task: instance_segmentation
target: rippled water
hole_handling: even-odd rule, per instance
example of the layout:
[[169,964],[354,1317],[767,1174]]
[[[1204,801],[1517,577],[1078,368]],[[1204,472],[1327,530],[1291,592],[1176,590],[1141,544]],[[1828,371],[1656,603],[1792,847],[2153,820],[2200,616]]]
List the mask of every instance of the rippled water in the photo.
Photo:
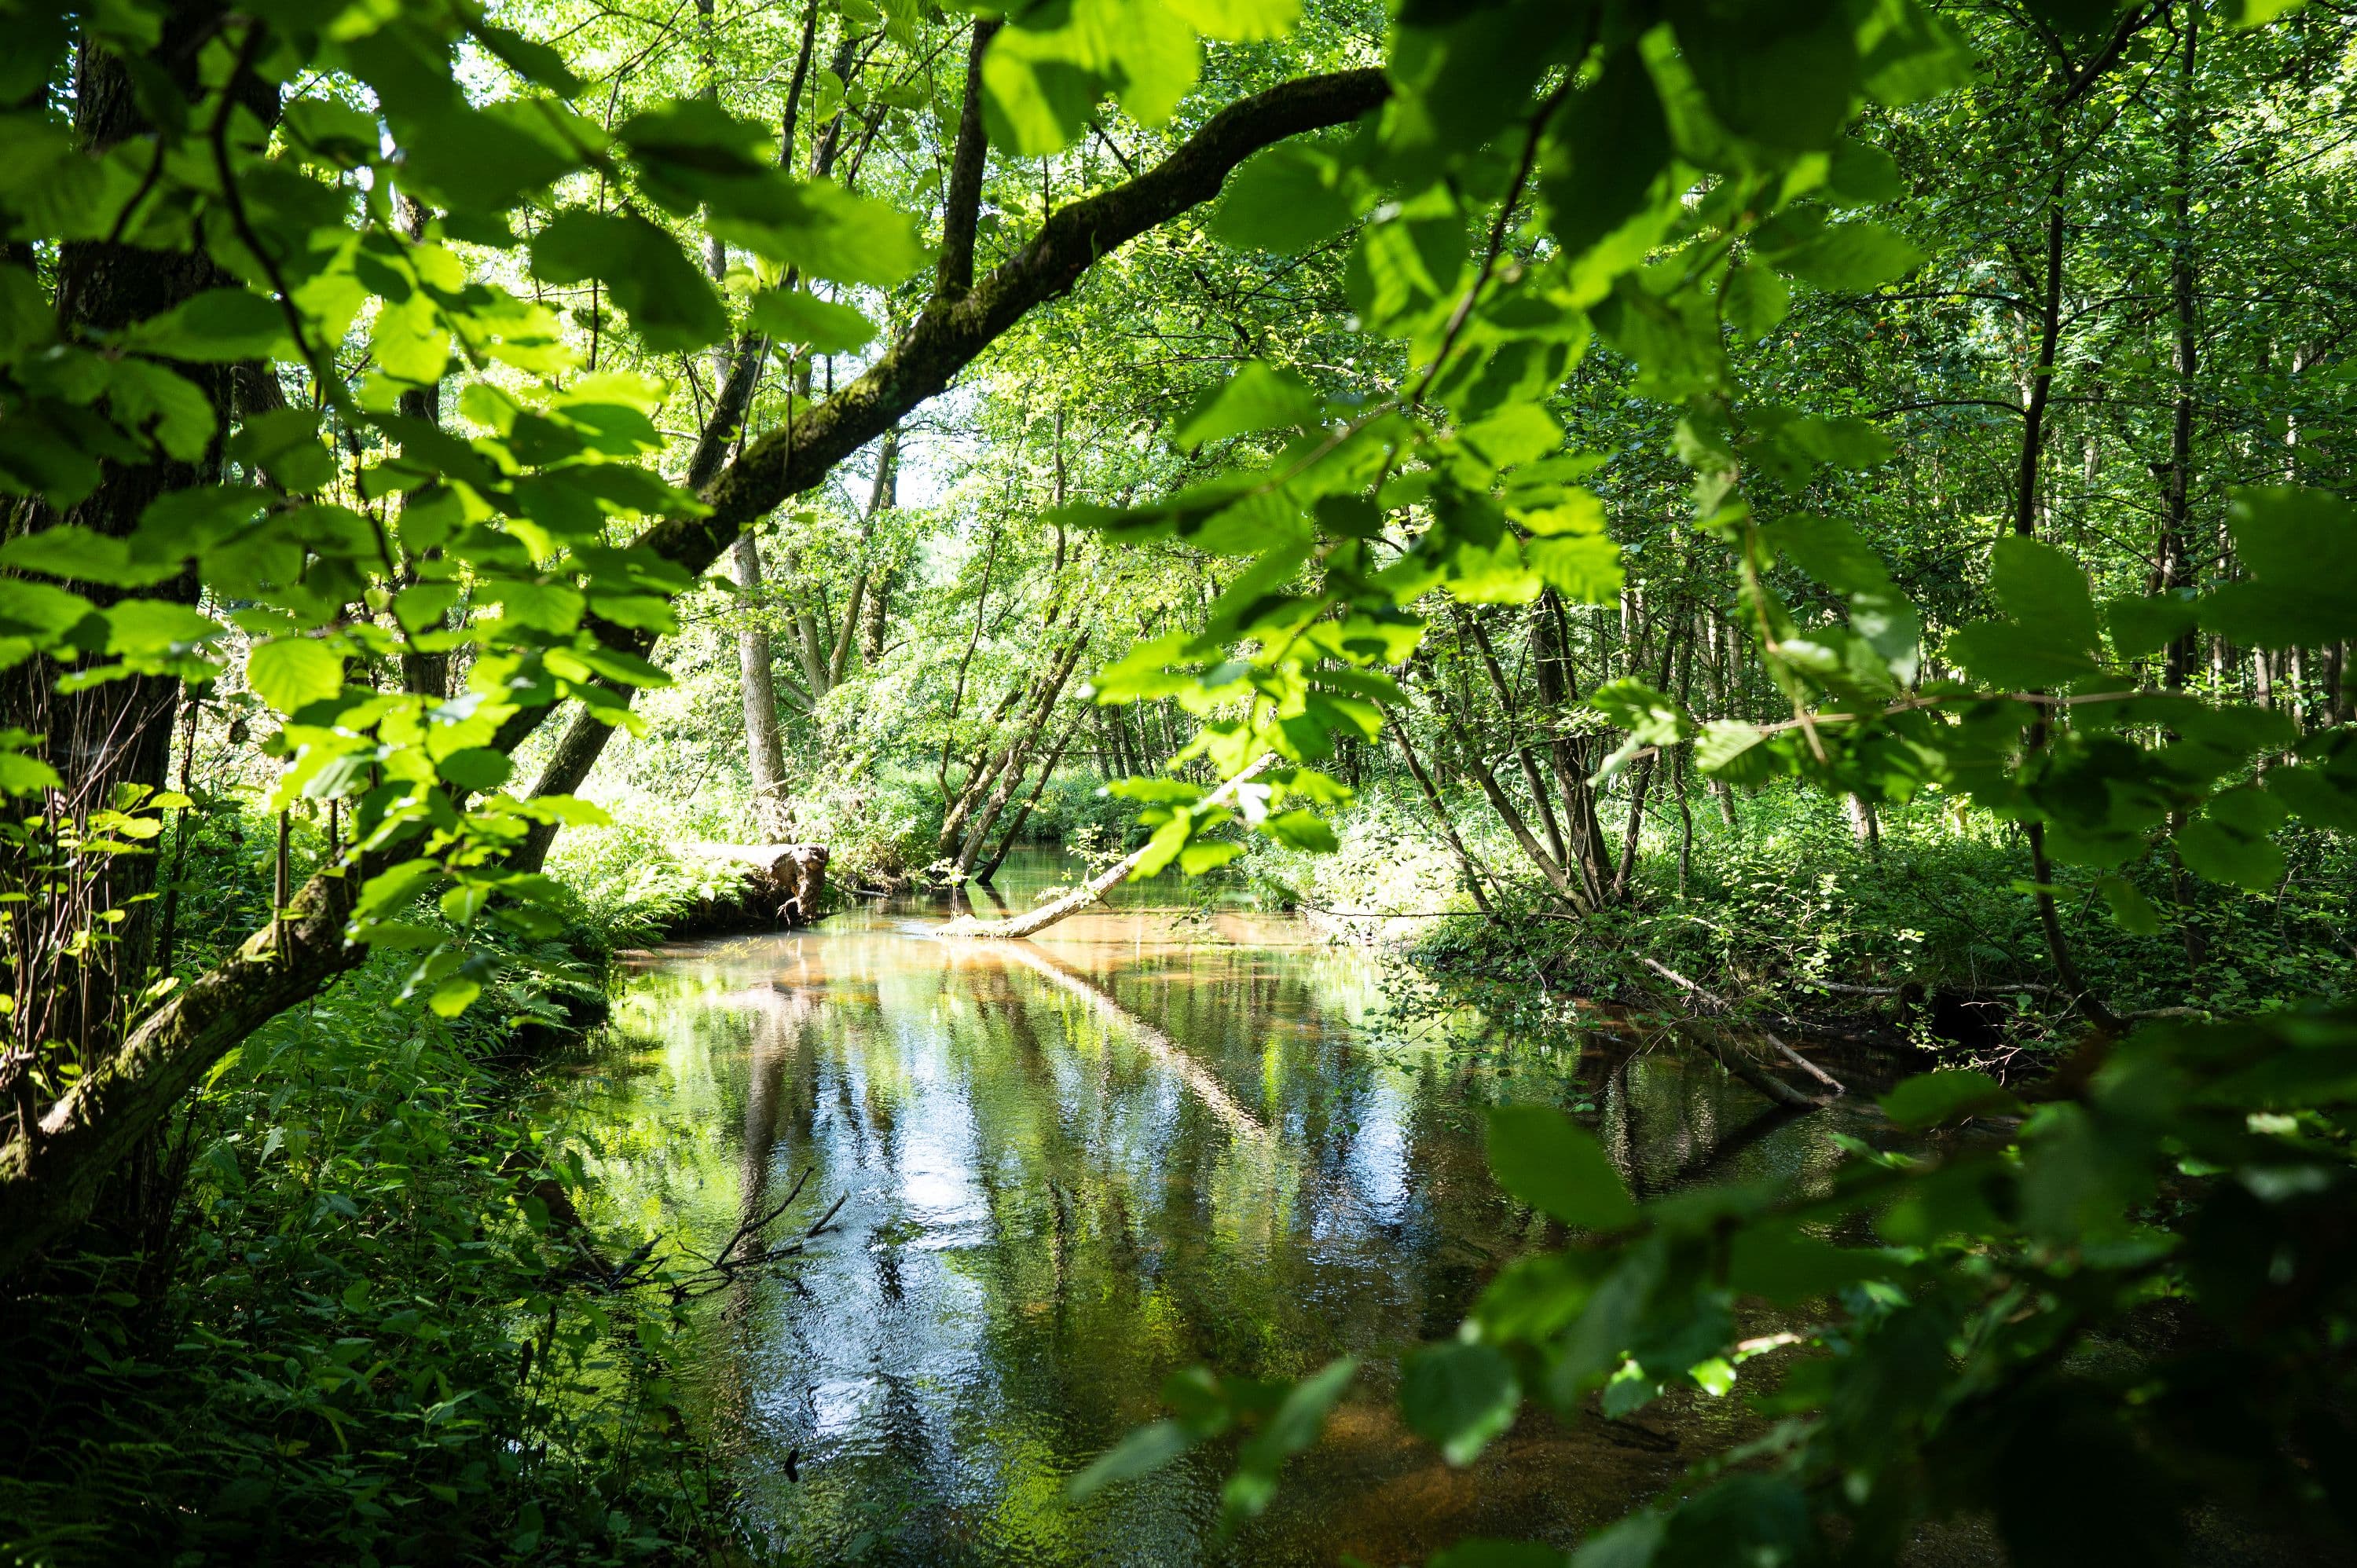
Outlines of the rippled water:
[[[1738,1411],[1690,1394],[1621,1423],[1524,1422],[1469,1471],[1450,1471],[1393,1415],[1391,1360],[1405,1344],[1450,1332],[1483,1281],[1546,1230],[1491,1184],[1481,1152],[1481,1105],[1502,1099],[1594,1103],[1605,1139],[1640,1188],[1827,1161],[1825,1128],[1760,1121],[1761,1101],[1719,1074],[1605,1041],[1584,1057],[1440,1033],[1403,1040],[1368,1026],[1382,999],[1379,971],[1361,953],[1321,947],[1290,918],[1153,908],[1168,892],[1148,886],[1021,944],[939,939],[944,906],[872,907],[805,933],[688,946],[648,961],[621,997],[609,1043],[562,1102],[606,1219],[716,1246],[810,1176],[775,1235],[803,1228],[840,1200],[833,1225],[791,1271],[711,1297],[697,1378],[703,1422],[743,1490],[751,1523],[786,1562],[984,1564],[1409,1563],[1469,1532],[1568,1540],[1667,1483]],[[1318,1449],[1296,1462],[1271,1512],[1223,1544],[1215,1530],[1224,1452],[1217,1446],[1072,1507],[1064,1480],[1158,1408],[1162,1379],[1192,1364],[1262,1378],[1296,1377],[1347,1352],[1369,1364]],[[1017,906],[1071,869],[1045,855],[1002,872],[1000,886]]]

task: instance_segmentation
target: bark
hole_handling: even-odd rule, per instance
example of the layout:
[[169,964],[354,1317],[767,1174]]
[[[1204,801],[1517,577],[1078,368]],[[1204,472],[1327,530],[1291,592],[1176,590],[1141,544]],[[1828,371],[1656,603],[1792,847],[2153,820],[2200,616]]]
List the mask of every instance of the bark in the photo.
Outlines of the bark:
[[1632,770],[1629,814],[1626,821],[1618,861],[1610,887],[1610,897],[1615,903],[1625,899],[1631,889],[1636,861],[1641,840],[1641,828],[1652,782],[1658,769],[1657,758],[1646,757],[1636,763]]
[[1548,854],[1518,809],[1499,784],[1494,774],[1441,693],[1435,696],[1433,705],[1459,752],[1467,773],[1474,779],[1493,810],[1527,857],[1561,897],[1577,904],[1579,896],[1564,867]]
[[[1527,789],[1538,811],[1550,853],[1559,865],[1570,863],[1564,836],[1541,775],[1533,748],[1517,738],[1515,755]],[[1512,693],[1486,629],[1476,617],[1469,616],[1458,610],[1459,629],[1469,631],[1505,717],[1510,736],[1517,729],[1518,711]]]
[[937,272],[937,295],[952,301],[963,299],[972,289],[980,191],[986,166],[987,144],[983,120],[983,59],[990,41],[1003,24],[997,18],[984,18],[975,22],[970,47],[958,134],[944,196],[943,243]]
[[[864,565],[854,583],[829,661],[828,677],[830,687],[841,684],[846,673],[856,635],[859,639],[864,657],[872,660],[876,655],[864,652],[870,637],[866,623],[866,608],[871,598],[870,578],[881,578],[885,570],[871,562]],[[887,432],[880,445],[865,520],[863,554],[873,554],[877,530],[885,511],[897,503],[898,427]],[[880,654],[881,628],[880,612],[872,639]],[[882,591],[880,581],[873,591],[874,602],[881,607]]]
[[1550,587],[1534,606],[1534,672],[1555,731],[1550,743],[1550,765],[1555,779],[1570,841],[1574,872],[1591,908],[1603,902],[1605,882],[1601,829],[1597,814],[1590,753],[1584,738],[1562,733],[1567,712],[1580,702],[1576,675],[1569,660],[1569,627],[1560,597]]
[[16,1272],[40,1248],[85,1217],[104,1178],[190,1091],[213,1062],[274,1014],[317,993],[324,983],[362,961],[366,950],[347,946],[342,937],[360,876],[339,870],[314,877],[295,896],[282,918],[255,931],[233,954],[188,985],[131,1032],[118,1051],[47,1110],[33,1137],[17,1136],[0,1148],[0,1278]]
[[1872,802],[1855,793],[1845,795],[1846,812],[1854,841],[1860,847],[1878,852],[1879,841],[1878,815]]
[[[705,517],[664,519],[632,542],[694,574],[708,569],[750,522],[820,483],[835,466],[947,386],[953,376],[1030,309],[1071,289],[1096,262],[1127,242],[1215,196],[1231,170],[1262,148],[1297,134],[1346,123],[1379,107],[1389,91],[1380,70],[1363,70],[1295,80],[1222,109],[1160,165],[1122,186],[1058,209],[1023,248],[960,301],[934,300],[875,366],[792,424],[759,441],[723,471],[727,426],[716,417],[700,437],[688,478],[712,510]],[[312,996],[366,955],[341,942],[344,877],[322,873],[295,896],[296,919],[256,933],[246,945],[284,943],[260,959],[240,955],[169,996],[134,1031],[116,1058],[83,1079],[44,1116],[39,1154],[21,1133],[0,1151],[0,1273],[8,1273],[81,1219],[98,1179],[162,1119],[220,1055],[292,1003]],[[608,738],[608,725],[587,716],[561,736],[540,790],[569,793],[587,775]],[[747,403],[767,345],[741,344],[716,413]],[[511,754],[548,717],[545,708],[516,714],[494,739]],[[536,827],[512,856],[518,869],[538,869],[554,830]],[[592,623],[608,645],[642,654],[652,639],[640,631]]]

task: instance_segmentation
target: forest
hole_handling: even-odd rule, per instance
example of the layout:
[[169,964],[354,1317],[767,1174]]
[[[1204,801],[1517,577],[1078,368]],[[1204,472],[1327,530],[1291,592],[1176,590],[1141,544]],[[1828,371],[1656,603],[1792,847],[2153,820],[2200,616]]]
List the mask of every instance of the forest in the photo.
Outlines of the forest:
[[1437,1568],[2357,1562],[2357,8],[2299,0],[0,0],[0,1559],[17,1563],[1429,1564]]

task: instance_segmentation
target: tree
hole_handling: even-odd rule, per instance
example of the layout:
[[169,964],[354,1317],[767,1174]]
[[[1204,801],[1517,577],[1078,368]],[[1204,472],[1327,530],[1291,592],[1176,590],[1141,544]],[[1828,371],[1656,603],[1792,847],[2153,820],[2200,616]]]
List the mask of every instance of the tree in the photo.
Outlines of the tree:
[[[587,814],[570,797],[636,687],[663,679],[644,654],[676,622],[668,605],[758,520],[891,428],[1040,302],[1071,288],[1104,253],[1215,194],[1232,167],[1271,143],[1366,113],[1387,91],[1372,70],[1297,78],[1225,107],[1138,177],[1055,209],[1028,243],[969,286],[973,183],[952,181],[948,244],[931,298],[864,373],[731,456],[771,336],[841,332],[794,279],[896,285],[927,260],[912,225],[881,203],[779,170],[771,133],[694,92],[653,102],[608,128],[566,106],[587,91],[554,51],[460,8],[420,3],[331,39],[308,8],[153,5],[90,14],[38,8],[14,96],[38,102],[73,53],[81,135],[30,108],[10,121],[16,147],[45,172],[10,199],[10,231],[38,265],[55,244],[199,255],[159,296],[49,315],[50,289],[20,262],[8,270],[8,484],[73,518],[27,512],[5,547],[15,658],[74,663],[67,686],[111,692],[135,743],[101,760],[19,725],[5,782],[38,805],[22,853],[99,890],[91,925],[50,938],[94,1022],[19,1048],[13,1074],[20,1115],[0,1161],[0,1265],[15,1267],[87,1209],[103,1176],[246,1031],[382,948],[419,951],[411,987],[442,1011],[463,1009],[481,987],[472,923],[545,929],[536,864],[558,825]],[[349,802],[350,836],[267,925],[211,971],[145,998],[138,940],[103,918],[145,883],[91,874],[156,831],[162,762],[177,713],[155,683],[212,681],[243,644],[246,683],[283,721],[290,760],[275,800]],[[775,272],[715,392],[682,489],[637,464],[656,444],[644,382],[574,373],[545,291],[587,284],[593,360],[609,298],[648,351],[694,351],[732,335],[730,312],[669,226],[696,220]],[[298,396],[224,429],[231,408],[173,366],[293,365]],[[162,48],[195,102],[126,138],[120,65]],[[457,402],[483,435],[462,438],[400,408],[403,392],[445,381],[454,351],[475,376],[496,365],[532,381],[524,394],[476,379]],[[371,660],[469,649],[467,693],[454,702],[370,685]],[[567,700],[582,708],[526,798],[505,791],[515,751]],[[478,105],[457,85],[462,49],[505,66],[523,91]],[[468,248],[514,257],[521,245],[538,299],[469,273]],[[958,117],[954,166],[984,163],[979,107]],[[396,189],[440,214],[413,241],[394,218]],[[406,918],[416,899],[436,894],[455,935]],[[310,87],[270,119],[271,86],[302,75]],[[345,358],[364,342],[370,371],[355,381]],[[330,452],[349,437],[359,456],[348,472]]]

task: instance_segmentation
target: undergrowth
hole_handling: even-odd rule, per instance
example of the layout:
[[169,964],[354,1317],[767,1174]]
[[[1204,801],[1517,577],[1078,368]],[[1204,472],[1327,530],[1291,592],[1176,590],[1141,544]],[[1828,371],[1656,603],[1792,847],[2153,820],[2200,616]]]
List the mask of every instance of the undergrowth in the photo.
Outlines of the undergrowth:
[[[1370,790],[1338,822],[1339,853],[1318,856],[1255,845],[1247,862],[1265,897],[1311,914],[1341,938],[1390,944],[1415,974],[1442,983],[1435,1005],[1472,1002],[1510,1031],[1563,1026],[1568,996],[1651,1002],[1676,991],[1638,955],[1754,1010],[1805,1017],[1868,1016],[1904,1028],[1924,1046],[1999,1052],[2050,1041],[2067,1014],[2029,895],[2030,858],[2013,829],[1950,813],[1934,800],[1883,813],[1878,844],[1857,843],[1839,802],[1783,789],[1736,800],[1730,826],[1704,795],[1693,800],[1691,844],[1674,811],[1658,811],[1645,824],[1630,899],[1596,915],[1574,918],[1555,904],[1480,800],[1452,800],[1452,816],[1483,870],[1493,917],[1480,917],[1422,800]],[[2160,914],[2158,933],[2139,935],[2118,925],[2090,875],[2064,870],[2058,902],[2066,937],[2090,985],[2123,1014],[2181,1008],[2228,1015],[2265,1011],[2307,996],[2344,994],[2357,977],[2357,950],[2347,938],[2352,866],[2346,847],[2330,835],[2298,830],[2278,835],[2290,866],[2274,896],[2255,897],[2173,874],[2159,857],[2122,870]],[[1616,845],[1621,817],[1608,810],[1606,830]]]
[[[218,1065],[188,1108],[101,1198],[96,1220],[0,1303],[0,1350],[10,1368],[0,1433],[0,1562],[26,1564],[299,1563],[627,1563],[710,1558],[725,1549],[726,1502],[675,1405],[669,1370],[681,1320],[659,1293],[603,1293],[571,1213],[579,1165],[545,1146],[524,1088],[528,1053],[602,1008],[604,946],[660,904],[587,896],[565,939],[511,948],[481,1003],[454,1022],[401,996],[405,973],[390,957],[364,966],[304,1009],[280,1016]],[[184,863],[181,920],[215,942],[267,910],[266,824],[223,811],[199,822]],[[201,962],[206,940],[186,940],[187,961]]]

